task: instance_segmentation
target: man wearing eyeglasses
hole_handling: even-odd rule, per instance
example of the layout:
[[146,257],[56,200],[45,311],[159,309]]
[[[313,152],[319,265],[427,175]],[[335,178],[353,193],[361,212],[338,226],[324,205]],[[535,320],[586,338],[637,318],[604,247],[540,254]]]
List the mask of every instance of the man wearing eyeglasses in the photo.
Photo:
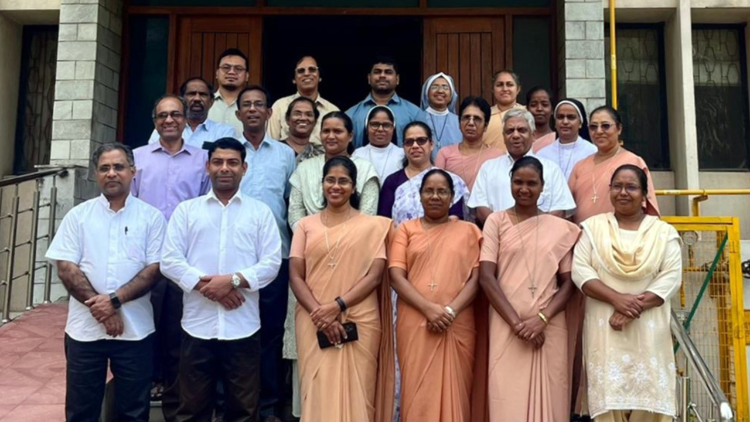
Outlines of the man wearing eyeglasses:
[[[311,99],[315,104],[320,113],[321,117],[332,111],[339,111],[338,107],[321,97],[318,90],[321,80],[320,69],[315,58],[311,56],[304,56],[297,62],[294,73],[293,83],[297,88],[297,93],[286,97],[281,98],[274,102],[272,109],[273,113],[268,122],[268,133],[270,137],[276,140],[283,140],[288,138],[289,134],[289,127],[284,117],[290,103],[295,99],[301,96]],[[320,128],[322,119],[319,119],[310,137],[310,142],[320,144]]]
[[218,60],[216,73],[216,77],[219,87],[214,96],[214,102],[208,114],[208,119],[218,122],[228,124],[234,128],[237,134],[241,134],[243,130],[242,124],[238,119],[236,115],[236,102],[239,94],[245,87],[247,83],[249,75],[249,62],[246,55],[240,50],[235,48],[230,48],[221,53]]
[[414,104],[405,99],[398,96],[396,89],[400,82],[397,62],[392,58],[380,55],[373,60],[368,77],[368,82],[371,88],[371,93],[363,100],[350,108],[346,113],[352,119],[354,127],[353,145],[356,149],[362,146],[366,127],[366,119],[370,109],[378,105],[385,105],[393,111],[395,119],[397,144],[402,147],[402,128],[412,121],[421,121],[428,124],[428,119],[424,111]]
[[[205,142],[213,142],[218,139],[226,137],[237,137],[235,129],[230,125],[213,121],[208,118],[208,113],[214,102],[214,89],[212,85],[200,77],[192,77],[183,83],[179,90],[180,96],[184,98],[188,107],[185,117],[186,123],[182,135],[183,141],[187,144],[201,148]],[[148,143],[153,144],[159,142],[160,136],[156,128],[152,133]]]
[[[155,130],[158,135],[158,142],[138,148],[133,152],[136,165],[135,175],[130,188],[132,195],[158,209],[168,221],[179,203],[206,194],[210,189],[210,180],[206,171],[207,152],[184,141],[183,136],[186,124],[187,103],[183,98],[169,93],[156,101],[152,114]],[[175,421],[179,401],[179,394],[177,382],[179,353],[181,341],[182,291],[178,286],[161,276],[152,290],[151,302],[153,306],[157,332],[154,368],[154,388],[151,395],[156,399],[162,393],[162,411],[167,422]]]
[[237,117],[243,124],[243,131],[241,141],[246,151],[245,160],[248,168],[243,177],[240,188],[242,194],[260,201],[269,207],[275,219],[281,240],[282,264],[276,278],[259,292],[260,338],[261,349],[259,413],[262,422],[280,422],[284,406],[284,378],[286,374],[282,358],[284,327],[286,315],[289,285],[288,261],[291,237],[287,225],[287,200],[291,189],[288,181],[295,169],[296,163],[293,149],[269,137],[267,133],[267,121],[275,113],[268,108],[269,98],[267,90],[261,86],[251,84],[240,93],[237,103]]

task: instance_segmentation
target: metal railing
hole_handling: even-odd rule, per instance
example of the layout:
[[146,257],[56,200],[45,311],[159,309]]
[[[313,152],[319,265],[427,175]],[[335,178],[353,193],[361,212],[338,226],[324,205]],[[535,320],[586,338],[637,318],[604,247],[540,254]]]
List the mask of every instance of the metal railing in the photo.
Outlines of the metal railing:
[[[67,176],[68,168],[55,167],[23,175],[0,180],[0,200],[2,196],[2,188],[12,189],[9,211],[0,216],[0,224],[5,220],[9,220],[9,224],[7,245],[0,252],[0,257],[4,255],[6,263],[4,278],[0,280],[0,286],[4,286],[2,317],[0,324],[4,324],[10,321],[10,316],[14,281],[27,277],[27,285],[25,303],[25,309],[29,310],[33,308],[35,276],[37,270],[45,269],[43,303],[50,303],[52,276],[52,265],[46,261],[37,267],[36,255],[38,242],[45,239],[49,241],[54,237],[57,202],[57,178]],[[33,181],[35,185],[32,201],[29,207],[20,209],[20,184]],[[25,213],[30,213],[30,234],[28,240],[17,244],[19,219]],[[29,247],[28,266],[26,271],[20,274],[15,274],[15,265],[18,249],[25,246]],[[39,236],[40,210],[49,207],[49,222],[46,234]],[[51,186],[49,192],[49,200],[41,204],[41,186],[45,178],[51,178]]]
[[701,215],[700,208],[700,203],[709,199],[709,195],[716,195],[720,196],[731,195],[750,195],[750,189],[708,189],[686,190],[672,189],[670,190],[656,190],[654,195],[661,196],[693,196],[691,203],[691,208],[692,216],[697,217]]
[[707,415],[701,414],[696,404],[690,399],[691,379],[688,375],[688,365],[682,375],[678,375],[679,399],[679,421],[686,422],[691,421],[691,414],[699,421],[717,420],[723,422],[734,422],[734,413],[727,398],[709,369],[689,335],[681,323],[677,315],[672,310],[671,327],[672,334],[682,351],[689,365],[697,375],[701,385],[707,392],[714,407],[713,415],[718,416],[718,420]]

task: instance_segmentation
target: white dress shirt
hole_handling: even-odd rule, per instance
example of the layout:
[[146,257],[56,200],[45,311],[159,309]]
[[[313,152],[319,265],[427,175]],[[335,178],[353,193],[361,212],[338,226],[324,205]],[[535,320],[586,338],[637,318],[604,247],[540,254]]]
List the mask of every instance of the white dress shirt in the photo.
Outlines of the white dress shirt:
[[[515,162],[509,154],[505,154],[499,157],[486,161],[481,167],[476,179],[468,204],[469,208],[487,207],[494,211],[506,210],[516,204],[511,192],[511,185],[510,172]],[[544,212],[563,211],[567,214],[576,208],[574,200],[567,184],[567,180],[555,163],[535,155],[529,150],[526,155],[537,158],[542,164],[543,168],[544,188],[538,200],[538,208]]]
[[551,144],[536,152],[537,157],[546,159],[556,163],[563,173],[567,181],[571,174],[573,169],[578,162],[597,152],[597,148],[590,142],[579,136],[575,142],[565,144],[561,144],[559,138]]
[[[123,208],[116,212],[110,209],[110,203],[101,195],[76,206],[67,213],[47,251],[46,258],[53,262],[68,261],[77,264],[96,292],[100,294],[110,294],[130,281],[148,265],[159,262],[166,222],[161,212],[139,199],[129,195]],[[124,327],[123,334],[117,340],[140,340],[154,332],[153,312],[149,292],[139,298],[123,304],[119,311]],[[114,338],[107,335],[104,325],[96,321],[86,305],[71,297],[68,308],[68,317],[65,331],[73,340],[85,342]]]
[[[207,195],[182,202],[173,213],[169,222],[162,255],[161,272],[184,289],[182,327],[192,337],[203,339],[235,340],[251,336],[260,328],[259,309],[259,290],[272,282],[277,276],[281,262],[281,241],[278,228],[273,214],[267,205],[239,192],[224,206],[211,190]],[[209,300],[194,288],[198,283],[201,276],[234,274],[240,272],[249,283],[249,288],[239,288],[246,300],[238,309],[226,310],[220,303]]]
[[[207,119],[193,130],[187,122],[183,131],[182,138],[185,144],[201,148],[205,142],[214,142],[220,138],[229,137],[237,139],[238,135],[233,127],[227,124],[220,123]],[[158,142],[160,138],[158,132],[154,129],[147,144],[153,144]]]

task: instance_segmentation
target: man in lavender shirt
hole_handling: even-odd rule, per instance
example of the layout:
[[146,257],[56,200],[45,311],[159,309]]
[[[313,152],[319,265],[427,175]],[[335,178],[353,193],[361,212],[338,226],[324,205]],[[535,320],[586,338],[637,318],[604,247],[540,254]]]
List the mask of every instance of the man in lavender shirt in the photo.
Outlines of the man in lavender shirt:
[[[210,181],[206,170],[207,152],[184,142],[183,133],[186,123],[187,104],[183,98],[170,93],[158,99],[152,113],[155,129],[159,136],[158,142],[134,149],[136,173],[131,186],[132,195],[157,208],[167,220],[180,202],[206,194],[210,189]],[[155,387],[152,395],[162,394],[162,411],[167,422],[175,421],[179,400],[177,380],[181,334],[182,300],[182,290],[163,276],[154,286],[151,297],[154,312],[156,329],[155,371],[154,376]]]

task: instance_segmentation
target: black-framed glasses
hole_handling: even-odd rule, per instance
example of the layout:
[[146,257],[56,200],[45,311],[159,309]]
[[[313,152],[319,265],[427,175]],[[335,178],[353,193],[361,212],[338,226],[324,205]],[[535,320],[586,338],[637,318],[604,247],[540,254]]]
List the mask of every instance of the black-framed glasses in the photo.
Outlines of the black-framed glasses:
[[378,129],[387,130],[391,130],[395,127],[392,123],[388,122],[370,122],[368,125],[370,129],[375,130],[380,130]]

